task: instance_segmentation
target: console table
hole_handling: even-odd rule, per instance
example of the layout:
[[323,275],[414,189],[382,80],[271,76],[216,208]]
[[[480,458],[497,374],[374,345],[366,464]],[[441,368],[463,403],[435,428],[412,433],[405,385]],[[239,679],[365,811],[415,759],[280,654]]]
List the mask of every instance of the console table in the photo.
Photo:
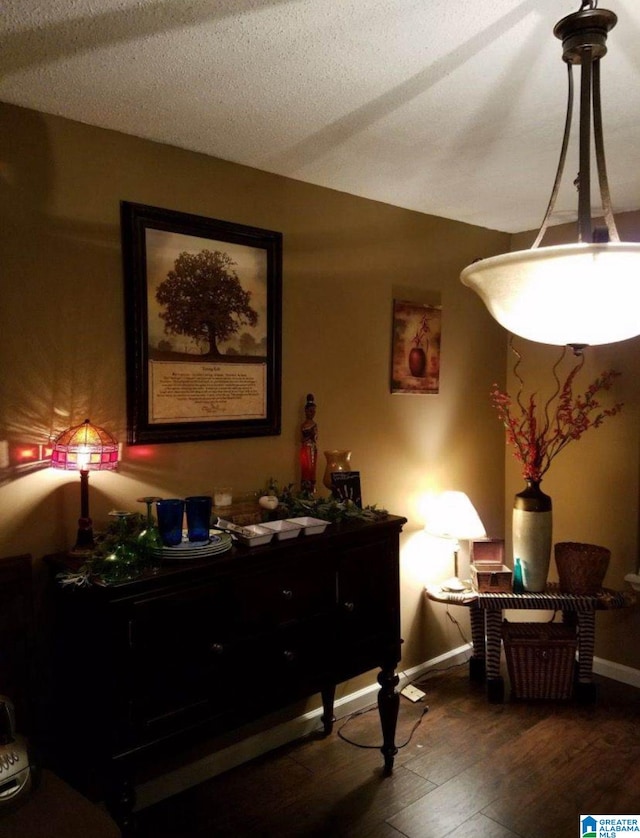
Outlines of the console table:
[[[55,769],[85,793],[102,798],[125,833],[133,827],[134,787],[144,776],[144,768],[163,755],[179,759],[187,746],[228,731],[316,692],[322,693],[324,733],[332,732],[335,687],[339,683],[378,667],[379,701],[385,771],[391,771],[397,749],[394,742],[399,700],[395,670],[400,658],[399,535],[406,519],[390,515],[371,522],[359,520],[330,524],[324,533],[249,548],[238,546],[214,558],[165,562],[158,574],[126,583],[83,587],[54,585],[55,614],[53,670],[55,714],[49,726],[53,733],[48,755]],[[54,573],[65,568],[67,560],[63,554],[45,558]]]
[[578,667],[576,690],[578,697],[586,702],[595,700],[595,685],[593,681],[593,661],[595,638],[595,611],[600,610],[621,608],[635,603],[633,594],[605,589],[594,595],[582,596],[561,592],[557,583],[549,583],[544,592],[506,593],[465,591],[460,593],[445,592],[438,587],[426,587],[427,597],[433,601],[466,606],[470,608],[473,654],[470,660],[470,677],[474,680],[483,680],[486,676],[488,701],[500,704],[504,699],[504,683],[500,673],[500,653],[501,649],[503,609],[529,610],[558,610],[562,612],[563,622],[576,627],[578,646]]

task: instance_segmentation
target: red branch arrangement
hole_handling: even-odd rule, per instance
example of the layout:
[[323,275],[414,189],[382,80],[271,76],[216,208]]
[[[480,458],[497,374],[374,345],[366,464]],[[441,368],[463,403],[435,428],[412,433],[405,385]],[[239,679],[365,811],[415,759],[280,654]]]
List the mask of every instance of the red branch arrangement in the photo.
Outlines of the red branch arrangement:
[[425,312],[420,319],[416,333],[412,340],[415,347],[420,347],[422,343],[423,338],[431,332],[431,329],[429,323],[432,317],[429,317],[427,312]]
[[522,358],[512,345],[512,350],[517,356],[514,372],[520,384],[515,404],[509,394],[501,391],[495,383],[491,392],[491,399],[506,430],[507,443],[514,447],[514,456],[522,464],[524,478],[539,482],[550,467],[552,461],[571,441],[579,439],[589,428],[598,428],[606,417],[616,415],[622,409],[623,403],[617,403],[612,407],[602,409],[596,395],[602,391],[609,390],[614,380],[620,373],[610,370],[603,372],[587,389],[584,394],[574,394],[574,380],[584,364],[584,354],[580,356],[562,384],[557,372],[567,352],[566,346],[552,369],[556,388],[539,413],[534,392],[525,403],[522,394],[524,383],[517,370]]

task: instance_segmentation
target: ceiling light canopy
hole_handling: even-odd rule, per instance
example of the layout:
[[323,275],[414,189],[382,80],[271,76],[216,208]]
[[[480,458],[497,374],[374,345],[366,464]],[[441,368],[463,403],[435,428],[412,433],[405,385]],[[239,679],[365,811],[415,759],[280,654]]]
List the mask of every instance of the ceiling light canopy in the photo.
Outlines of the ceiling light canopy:
[[[568,68],[568,96],[564,135],[556,177],[545,216],[531,249],[478,260],[461,271],[461,282],[478,293],[494,318],[510,332],[530,340],[549,344],[579,347],[616,342],[640,335],[640,243],[620,243],[612,211],[604,152],[600,96],[600,60],[606,53],[607,34],[617,23],[614,12],[597,8],[597,0],[583,0],[580,10],[564,18],[555,25],[554,34],[563,42],[563,58]],[[578,210],[578,242],[569,245],[540,247],[554,207],[563,173],[570,134],[573,108],[573,84],[572,67],[575,63],[581,65],[579,137]],[[593,112],[593,142],[605,227],[594,227],[591,216],[591,116]]]

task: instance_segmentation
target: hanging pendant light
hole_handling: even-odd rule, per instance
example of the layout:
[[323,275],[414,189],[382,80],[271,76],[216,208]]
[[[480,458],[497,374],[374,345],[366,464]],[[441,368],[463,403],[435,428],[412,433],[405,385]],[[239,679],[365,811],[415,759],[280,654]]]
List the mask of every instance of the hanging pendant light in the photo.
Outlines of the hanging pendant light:
[[[580,10],[560,20],[553,31],[563,44],[563,57],[568,69],[568,99],[563,142],[555,181],[545,216],[531,250],[508,253],[474,262],[461,272],[461,282],[478,293],[494,318],[510,332],[535,342],[578,347],[616,342],[640,335],[640,243],[620,243],[611,206],[604,151],[600,95],[600,60],[606,53],[607,33],[618,23],[614,12],[597,8],[597,0],[583,0]],[[581,70],[579,132],[578,215],[578,242],[566,245],[539,247],[553,210],[562,177],[571,128],[573,105],[573,83],[572,66],[579,63]],[[593,111],[593,141],[605,226],[594,228],[591,215],[591,115]]]

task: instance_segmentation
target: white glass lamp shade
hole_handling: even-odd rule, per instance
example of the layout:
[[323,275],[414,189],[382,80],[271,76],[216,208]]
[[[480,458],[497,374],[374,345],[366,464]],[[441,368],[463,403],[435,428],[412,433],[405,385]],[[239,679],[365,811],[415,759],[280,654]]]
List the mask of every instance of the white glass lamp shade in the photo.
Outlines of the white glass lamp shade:
[[425,530],[434,536],[456,540],[468,540],[486,537],[486,531],[478,514],[468,496],[460,491],[445,491],[435,498],[428,511]]
[[472,263],[461,272],[461,282],[479,294],[493,317],[510,332],[532,341],[555,345],[596,345],[621,341],[640,334],[640,243],[619,243],[561,245],[503,254]]

